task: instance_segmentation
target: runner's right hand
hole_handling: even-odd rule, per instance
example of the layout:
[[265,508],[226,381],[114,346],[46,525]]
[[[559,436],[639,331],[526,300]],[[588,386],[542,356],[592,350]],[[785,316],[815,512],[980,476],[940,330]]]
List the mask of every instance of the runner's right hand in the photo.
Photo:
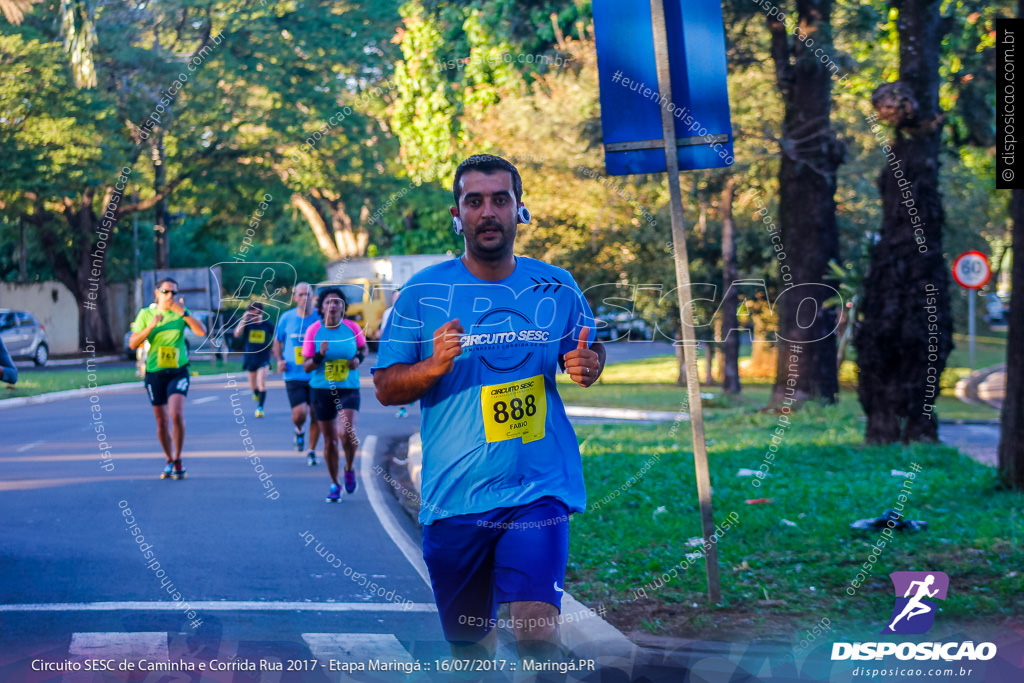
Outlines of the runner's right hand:
[[461,335],[465,333],[457,318],[447,322],[436,330],[433,336],[433,351],[432,360],[435,366],[441,369],[441,374],[446,374],[453,369],[454,359],[462,354]]

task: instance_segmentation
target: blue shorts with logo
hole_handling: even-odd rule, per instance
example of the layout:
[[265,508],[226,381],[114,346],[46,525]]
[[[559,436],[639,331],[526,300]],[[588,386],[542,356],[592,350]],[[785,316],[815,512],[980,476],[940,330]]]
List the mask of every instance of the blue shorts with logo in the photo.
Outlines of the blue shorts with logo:
[[423,551],[446,639],[453,644],[469,644],[478,642],[497,625],[497,605],[504,602],[533,601],[547,602],[560,609],[569,544],[569,512],[565,504],[553,497],[545,497],[525,505],[439,519],[423,528]]

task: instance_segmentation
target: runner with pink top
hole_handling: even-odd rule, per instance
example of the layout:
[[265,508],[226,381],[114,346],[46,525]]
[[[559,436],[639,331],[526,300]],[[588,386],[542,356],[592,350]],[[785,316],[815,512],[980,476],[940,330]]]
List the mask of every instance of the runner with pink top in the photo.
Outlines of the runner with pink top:
[[320,291],[317,307],[321,320],[313,324],[306,333],[302,350],[305,371],[311,373],[310,386],[313,396],[312,406],[324,439],[324,456],[331,481],[327,502],[340,501],[339,470],[339,439],[345,455],[344,481],[346,493],[353,493],[356,488],[354,462],[358,441],[356,434],[356,414],[360,406],[360,382],[358,368],[365,357],[366,341],[363,332],[357,324],[344,318],[347,300],[341,288],[329,287]]

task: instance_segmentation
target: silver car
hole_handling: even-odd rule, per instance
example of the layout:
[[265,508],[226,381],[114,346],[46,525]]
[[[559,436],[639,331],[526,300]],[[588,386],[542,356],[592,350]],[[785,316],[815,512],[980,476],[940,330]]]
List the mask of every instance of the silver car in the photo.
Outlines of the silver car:
[[44,366],[48,359],[48,342],[44,327],[29,312],[6,309],[0,309],[0,337],[12,359],[31,359],[38,366]]

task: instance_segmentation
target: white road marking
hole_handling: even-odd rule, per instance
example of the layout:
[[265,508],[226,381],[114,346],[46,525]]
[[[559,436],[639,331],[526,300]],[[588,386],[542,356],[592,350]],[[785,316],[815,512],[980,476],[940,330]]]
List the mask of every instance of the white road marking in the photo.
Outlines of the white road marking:
[[154,661],[168,661],[168,634],[164,632],[130,632],[126,633],[108,632],[86,632],[82,633],[73,633],[68,653],[70,659],[146,659]]
[[16,449],[16,452],[24,452],[39,445],[46,443],[46,440],[40,440],[24,445]]
[[373,660],[380,662],[413,662],[412,657],[393,634],[355,633],[303,633],[302,637],[312,653],[326,665],[331,660],[343,661],[356,660],[362,661]]
[[196,405],[202,404],[217,400],[219,397],[215,395],[211,396],[207,396],[202,398],[195,399],[191,402]]
[[[436,604],[431,603],[349,603],[282,601],[269,602],[255,601],[190,601],[190,606],[196,611],[308,611],[333,612],[437,612]],[[111,611],[180,611],[181,604],[173,602],[158,602],[127,601],[121,602],[63,603],[23,604],[0,604],[0,613],[9,612],[55,612],[68,611],[72,612]]]
[[384,501],[383,495],[376,478],[371,472],[371,464],[377,440],[377,435],[369,435],[363,439],[359,453],[360,473],[370,504],[381,525],[395,544],[429,587],[432,586],[427,568],[422,557],[422,551],[406,534],[401,528]]
[[[85,632],[73,633],[68,652],[68,661],[83,666],[87,660],[126,660],[136,662],[143,660],[155,662],[165,662],[169,661],[168,642],[168,634],[164,632]],[[83,670],[66,673],[62,679],[62,683],[91,683],[103,674]]]

